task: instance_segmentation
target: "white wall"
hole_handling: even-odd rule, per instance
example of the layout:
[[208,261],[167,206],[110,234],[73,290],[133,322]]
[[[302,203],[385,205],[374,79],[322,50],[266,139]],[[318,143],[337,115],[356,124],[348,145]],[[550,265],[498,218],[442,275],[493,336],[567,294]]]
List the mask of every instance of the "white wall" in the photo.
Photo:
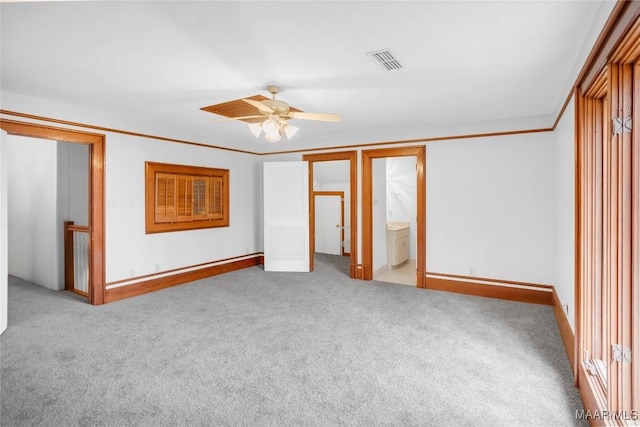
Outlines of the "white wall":
[[[257,156],[196,146],[119,134],[107,134],[106,157],[106,281],[110,282],[129,278],[257,252],[262,251],[262,236],[260,190],[261,162]],[[150,234],[145,234],[145,161],[160,162],[229,169],[230,203],[230,227]]]
[[60,282],[62,264],[58,264],[60,247],[58,243],[59,229],[62,225],[57,223],[57,147],[54,141],[10,135],[7,139],[8,175],[8,221],[9,225],[8,240],[9,253],[8,258],[8,273],[52,290],[64,289],[64,283]]
[[59,213],[64,220],[73,221],[77,225],[84,226],[88,226],[89,202],[89,146],[85,144],[62,142],[57,142],[57,151],[58,201]]
[[[555,248],[556,211],[555,204],[555,153],[553,132],[539,132],[527,134],[487,137],[431,142],[426,145],[427,261],[427,271],[546,284],[555,284],[556,275]],[[359,198],[358,207],[359,247],[362,248],[361,219],[361,156],[359,152],[358,177]],[[262,156],[265,161],[301,160],[302,153]],[[374,235],[374,249],[379,245]],[[357,263],[362,263],[360,250]]]
[[409,244],[409,259],[416,260],[417,252],[417,177],[416,166],[417,162],[415,156],[407,157],[395,157],[387,158],[386,169],[387,201],[387,221],[396,222],[409,222],[410,227]]
[[[89,204],[89,146],[85,144],[62,142],[57,142],[57,180],[57,217],[56,224],[57,256],[56,265],[64,266],[64,228],[62,224],[66,221],[71,221],[80,226],[88,226]],[[82,271],[78,277],[88,278],[89,271],[88,264],[75,263],[75,271]],[[58,283],[64,283],[64,267],[60,267],[58,271]]]
[[575,122],[575,108],[573,98],[556,128],[554,135],[555,175],[555,216],[556,220],[555,227],[556,260],[555,271],[555,288],[561,303],[568,308],[567,315],[572,328],[574,328],[575,320],[575,301],[574,266],[575,248],[574,244],[575,220],[575,187],[574,144]]
[[539,133],[436,142],[427,144],[427,271],[538,283],[553,284],[555,277],[554,249],[555,243],[554,147],[552,133]]
[[386,186],[386,165],[387,159],[383,158],[376,158],[372,160],[372,219],[372,247],[373,261],[372,270],[374,274],[387,268],[387,256],[386,219],[387,215]]
[[7,149],[6,147],[8,136],[5,131],[0,130],[0,334],[6,330],[8,322],[8,235],[8,206],[7,190],[8,170]]

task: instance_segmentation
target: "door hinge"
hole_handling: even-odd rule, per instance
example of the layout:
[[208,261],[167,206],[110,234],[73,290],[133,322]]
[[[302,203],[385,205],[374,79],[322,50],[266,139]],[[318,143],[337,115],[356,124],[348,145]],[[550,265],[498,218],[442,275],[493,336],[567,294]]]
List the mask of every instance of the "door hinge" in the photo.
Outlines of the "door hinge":
[[613,361],[618,362],[627,363],[631,363],[631,348],[622,346],[618,344],[612,344],[612,357]]
[[632,117],[626,117],[622,118],[613,118],[613,131],[614,135],[625,133],[630,133],[632,130]]

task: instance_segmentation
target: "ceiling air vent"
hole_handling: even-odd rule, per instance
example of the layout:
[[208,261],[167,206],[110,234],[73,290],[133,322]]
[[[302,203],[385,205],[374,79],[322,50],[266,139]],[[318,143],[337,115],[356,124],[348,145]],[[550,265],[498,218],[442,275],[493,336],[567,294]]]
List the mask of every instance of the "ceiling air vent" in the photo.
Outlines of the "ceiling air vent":
[[381,50],[367,53],[367,55],[371,57],[377,61],[386,71],[399,70],[403,68],[394,53],[389,49],[385,49]]

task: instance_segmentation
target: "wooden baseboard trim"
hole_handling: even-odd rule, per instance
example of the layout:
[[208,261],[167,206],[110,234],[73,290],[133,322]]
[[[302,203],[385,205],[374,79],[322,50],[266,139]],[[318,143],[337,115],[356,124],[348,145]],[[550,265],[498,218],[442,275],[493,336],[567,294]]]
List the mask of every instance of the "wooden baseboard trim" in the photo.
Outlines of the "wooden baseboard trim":
[[171,275],[161,277],[157,277],[127,285],[110,288],[106,289],[105,303],[108,303],[175,286],[187,283],[192,281],[258,265],[263,264],[263,255],[259,254],[251,254],[254,256],[246,257],[238,257],[222,261],[229,261],[226,262],[195,270],[179,272]]
[[355,274],[351,276],[359,280],[364,280],[364,272],[363,265],[361,264],[352,264],[352,270],[353,268]]
[[451,275],[441,276],[436,273],[431,273],[427,272],[425,275],[424,284],[425,289],[444,291],[464,294],[485,297],[509,300],[514,301],[547,305],[554,306],[554,301],[552,293],[553,288],[549,285],[527,284],[523,282],[517,282],[517,284],[510,285],[505,281],[499,281],[492,280],[491,283],[484,283],[472,282],[468,280],[467,276],[457,276]]
[[572,368],[572,371],[575,372],[574,349],[575,336],[572,330],[566,313],[562,306],[561,302],[554,287],[552,292],[553,302],[553,308],[554,314],[567,355]]

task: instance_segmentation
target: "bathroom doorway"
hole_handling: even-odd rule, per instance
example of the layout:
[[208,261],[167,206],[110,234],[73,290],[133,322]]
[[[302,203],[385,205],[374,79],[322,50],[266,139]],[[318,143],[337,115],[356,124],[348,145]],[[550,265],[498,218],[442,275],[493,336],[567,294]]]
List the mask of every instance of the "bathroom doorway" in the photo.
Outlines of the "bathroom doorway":
[[[415,287],[423,288],[425,284],[426,252],[426,207],[425,146],[408,147],[368,150],[362,151],[362,195],[362,240],[363,280],[374,280],[374,273],[382,273],[376,270],[381,268],[386,260],[386,237],[388,231],[402,232],[394,237],[404,238],[403,232],[407,234],[411,226],[411,221],[389,221],[391,230],[387,230],[387,189],[384,183],[380,190],[379,184],[374,184],[374,179],[380,181],[386,181],[386,162],[374,163],[375,159],[397,158],[410,156],[415,159],[416,206],[415,239],[415,267],[409,266],[409,274],[415,274]],[[379,173],[374,173],[374,169],[380,169]],[[374,265],[374,252],[376,252],[376,259]],[[377,223],[373,224],[375,215]]]
[[373,159],[372,172],[373,209],[372,213],[373,229],[373,280],[406,285],[416,286],[417,230],[417,161],[415,156],[379,158]]

